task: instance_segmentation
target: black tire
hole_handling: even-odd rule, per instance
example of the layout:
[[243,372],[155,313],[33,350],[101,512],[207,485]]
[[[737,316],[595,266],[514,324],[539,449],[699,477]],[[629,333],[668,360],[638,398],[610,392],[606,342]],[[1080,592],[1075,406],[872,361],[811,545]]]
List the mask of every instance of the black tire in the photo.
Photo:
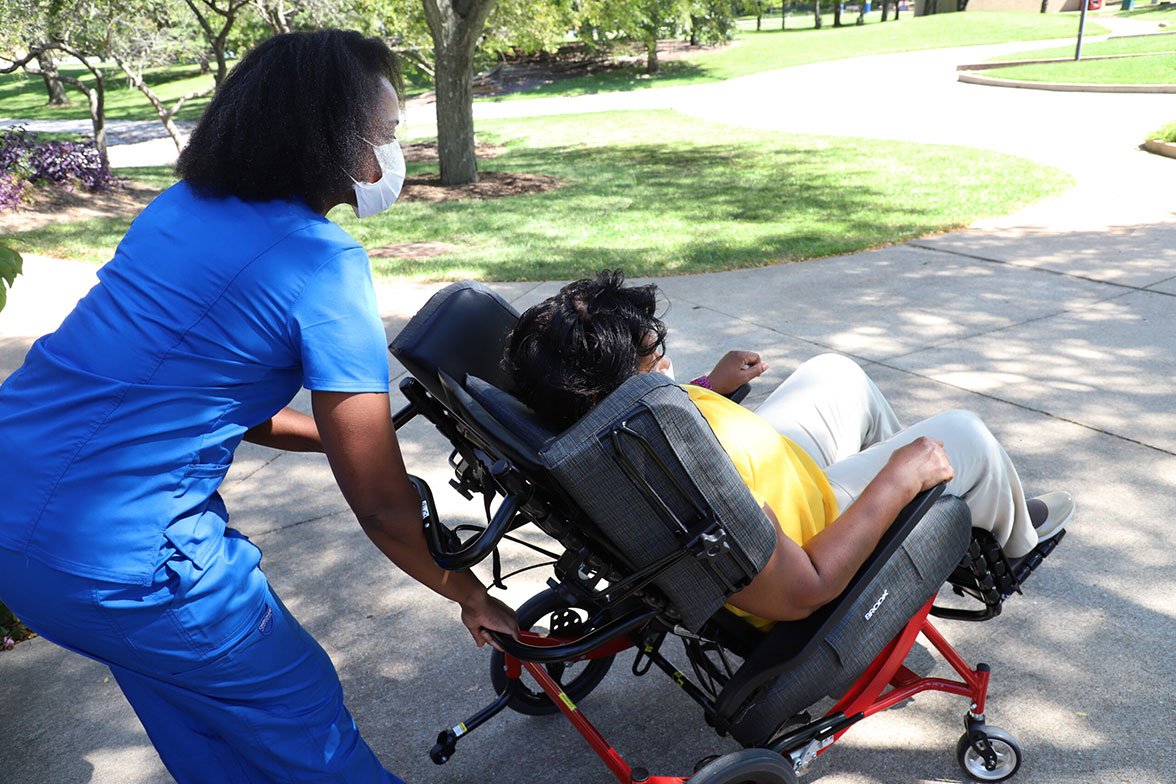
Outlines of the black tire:
[[781,754],[762,748],[745,748],[722,756],[708,763],[687,780],[689,784],[797,784],[797,778],[791,762]]
[[[491,680],[496,693],[501,694],[507,689],[511,696],[508,707],[522,714],[536,716],[558,713],[559,709],[525,671],[520,679],[509,679],[506,674],[504,654],[496,650],[491,655]],[[615,654],[585,662],[547,664],[545,669],[572,701],[577,701],[588,695],[603,679],[612,665]],[[517,611],[520,628],[528,630],[536,628],[547,630],[549,616],[554,612],[571,609],[585,620],[587,612],[579,608],[575,608],[553,590],[549,589],[536,595],[523,604]]]
[[985,727],[983,731],[997,755],[997,764],[993,770],[988,770],[981,755],[971,744],[966,732],[957,743],[956,755],[958,763],[967,776],[975,780],[987,782],[997,782],[1009,779],[1018,771],[1022,761],[1022,755],[1019,745],[1011,734],[999,727]]

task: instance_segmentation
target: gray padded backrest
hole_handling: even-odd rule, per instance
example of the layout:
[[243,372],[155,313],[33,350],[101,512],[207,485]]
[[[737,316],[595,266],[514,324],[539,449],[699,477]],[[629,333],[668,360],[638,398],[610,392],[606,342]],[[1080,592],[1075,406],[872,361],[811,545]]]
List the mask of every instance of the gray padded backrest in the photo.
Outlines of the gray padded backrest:
[[441,372],[463,383],[468,373],[475,375],[502,389],[510,389],[509,380],[500,365],[509,334],[518,320],[518,312],[498,294],[482,284],[471,281],[461,281],[450,285],[439,291],[419,310],[389,346],[392,353],[436,398],[446,400],[440,377]]
[[[698,520],[697,506],[708,507],[727,532],[730,548],[713,560],[716,567],[732,582],[740,579],[740,554],[750,563],[752,575],[762,569],[775,548],[776,532],[686,392],[660,373],[637,374],[541,451],[543,462],[568,493],[637,569],[677,549],[681,540],[657,503],[644,494],[625,468],[624,454],[669,510],[681,521]],[[690,557],[673,565],[655,581],[681,617],[682,626],[695,631],[724,603],[731,590],[703,563]],[[612,433],[620,421],[649,441],[656,458],[647,453],[636,440],[624,435],[615,440]]]

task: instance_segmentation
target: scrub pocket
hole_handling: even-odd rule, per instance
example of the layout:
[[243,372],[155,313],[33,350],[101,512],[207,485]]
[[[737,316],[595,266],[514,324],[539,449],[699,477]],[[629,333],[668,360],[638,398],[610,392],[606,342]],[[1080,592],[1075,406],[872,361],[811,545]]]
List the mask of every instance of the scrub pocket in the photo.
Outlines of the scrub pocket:
[[[259,568],[260,552],[247,538],[230,529],[220,541],[220,547],[200,566],[179,550],[164,546],[163,561],[150,588],[99,583],[95,591],[95,601],[99,610],[124,637],[128,645],[145,662],[147,671],[179,675],[224,653],[246,637],[272,606],[267,580]],[[128,669],[137,670],[137,666],[124,664]]]

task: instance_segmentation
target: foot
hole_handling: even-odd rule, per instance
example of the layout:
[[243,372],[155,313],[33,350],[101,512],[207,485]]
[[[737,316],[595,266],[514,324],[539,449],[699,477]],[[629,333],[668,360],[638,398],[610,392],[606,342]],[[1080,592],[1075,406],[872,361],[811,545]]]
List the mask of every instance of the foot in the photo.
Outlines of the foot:
[[1039,543],[1055,536],[1063,529],[1072,517],[1076,507],[1073,497],[1067,491],[1056,491],[1031,499],[1027,502],[1029,514],[1033,525],[1038,535]]

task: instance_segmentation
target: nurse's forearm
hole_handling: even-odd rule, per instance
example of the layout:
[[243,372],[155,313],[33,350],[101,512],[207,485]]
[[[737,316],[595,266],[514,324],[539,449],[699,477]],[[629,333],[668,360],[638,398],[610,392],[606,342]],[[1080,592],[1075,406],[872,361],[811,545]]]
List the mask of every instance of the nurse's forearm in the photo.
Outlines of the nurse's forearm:
[[419,515],[419,502],[404,510],[388,510],[358,517],[363,530],[380,551],[403,571],[419,582],[446,598],[464,605],[485,594],[486,589],[478,578],[468,571],[447,571],[437,565],[428,552]]
[[244,440],[277,449],[300,452],[323,452],[323,446],[315,420],[310,416],[291,408],[284,408],[268,421],[248,430],[244,436]]

